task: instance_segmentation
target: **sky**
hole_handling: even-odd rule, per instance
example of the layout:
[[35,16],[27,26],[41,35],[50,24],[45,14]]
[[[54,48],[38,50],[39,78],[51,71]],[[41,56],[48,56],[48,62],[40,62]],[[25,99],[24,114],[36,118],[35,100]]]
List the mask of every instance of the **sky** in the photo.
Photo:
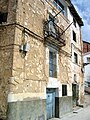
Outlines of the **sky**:
[[84,26],[82,28],[82,39],[85,41],[90,42],[90,0],[71,0],[75,7],[78,13],[82,19],[84,23]]

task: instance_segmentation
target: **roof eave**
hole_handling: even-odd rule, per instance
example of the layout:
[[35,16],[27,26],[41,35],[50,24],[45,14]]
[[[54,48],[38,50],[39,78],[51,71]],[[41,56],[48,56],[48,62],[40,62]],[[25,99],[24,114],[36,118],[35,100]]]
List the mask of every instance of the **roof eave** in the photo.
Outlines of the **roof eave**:
[[71,12],[73,16],[76,20],[80,26],[84,26],[84,24],[81,17],[80,17],[75,8],[73,4],[71,3],[70,7],[69,5],[70,12]]

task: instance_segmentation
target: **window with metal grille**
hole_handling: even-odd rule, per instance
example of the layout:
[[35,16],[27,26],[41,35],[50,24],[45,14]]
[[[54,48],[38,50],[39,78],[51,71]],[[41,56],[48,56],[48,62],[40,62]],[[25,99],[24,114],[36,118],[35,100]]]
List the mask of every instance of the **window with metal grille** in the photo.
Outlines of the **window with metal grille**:
[[62,96],[67,96],[67,85],[62,85]]
[[76,34],[73,30],[73,39],[76,43]]
[[49,51],[49,76],[52,77],[57,78],[57,61],[56,52]]
[[77,65],[78,61],[78,56],[74,51],[74,63],[76,63]]

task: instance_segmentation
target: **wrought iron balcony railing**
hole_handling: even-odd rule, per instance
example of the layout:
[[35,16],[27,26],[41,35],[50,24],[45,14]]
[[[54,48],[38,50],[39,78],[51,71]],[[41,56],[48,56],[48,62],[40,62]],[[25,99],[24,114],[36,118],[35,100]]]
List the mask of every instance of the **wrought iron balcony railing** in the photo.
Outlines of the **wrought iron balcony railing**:
[[45,21],[44,30],[44,35],[46,42],[48,42],[57,46],[65,46],[65,34],[63,33],[62,35],[63,30],[56,24],[52,21],[48,22],[50,23],[46,22]]

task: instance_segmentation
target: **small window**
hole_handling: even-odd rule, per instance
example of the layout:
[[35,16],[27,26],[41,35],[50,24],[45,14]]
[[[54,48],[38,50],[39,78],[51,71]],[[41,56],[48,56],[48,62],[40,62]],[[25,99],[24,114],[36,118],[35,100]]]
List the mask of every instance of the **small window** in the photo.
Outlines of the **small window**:
[[76,34],[73,30],[73,39],[76,43]]
[[77,77],[75,73],[74,75],[74,82],[78,81],[77,80]]
[[73,19],[73,23],[76,28],[76,21],[74,17]]
[[2,22],[7,22],[7,13],[4,13],[0,12],[0,24],[4,23]]
[[62,96],[67,96],[67,85],[62,85]]
[[78,57],[76,53],[74,53],[74,63],[76,63],[77,65],[78,61]]
[[87,57],[87,62],[90,63],[90,57]]
[[57,78],[57,58],[56,60],[57,56],[56,58],[56,52],[51,52],[50,50],[49,55],[49,76],[52,77]]

